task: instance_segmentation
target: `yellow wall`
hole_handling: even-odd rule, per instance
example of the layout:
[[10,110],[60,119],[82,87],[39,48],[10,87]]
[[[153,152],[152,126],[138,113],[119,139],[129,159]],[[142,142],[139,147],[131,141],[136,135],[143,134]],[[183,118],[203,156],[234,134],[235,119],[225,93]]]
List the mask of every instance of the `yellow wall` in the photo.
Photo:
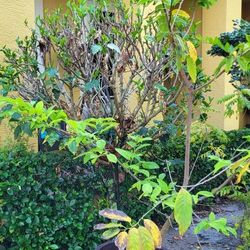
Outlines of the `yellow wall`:
[[[34,0],[0,0],[0,15],[1,19],[0,24],[0,47],[6,45],[11,48],[15,48],[15,41],[18,36],[22,38],[29,34],[29,30],[25,26],[24,21],[27,20],[30,27],[34,27],[35,9]],[[9,141],[13,140],[13,136],[6,122],[3,122],[0,126],[0,145],[2,145]],[[36,140],[30,140],[30,145],[36,149],[37,145]],[[3,58],[0,53],[0,62]]]
[[[241,0],[219,0],[217,4],[215,4],[210,10],[203,9],[202,18],[202,33],[203,37],[208,37],[206,36],[214,37],[219,35],[220,33],[232,30],[232,20],[239,19],[241,18]],[[219,111],[215,112],[209,114],[208,122],[213,125],[221,128],[227,130],[238,129],[240,124],[239,118],[236,114],[229,118],[224,118],[225,105],[221,104],[222,105],[217,104],[218,99],[225,95],[233,92],[233,87],[229,83],[230,77],[225,74],[212,84],[212,92],[208,94],[214,98],[213,107]],[[202,48],[203,63],[203,67],[208,74],[212,74],[216,66],[220,62],[221,58],[217,57],[211,57],[207,55],[207,51],[211,47],[205,43]]]

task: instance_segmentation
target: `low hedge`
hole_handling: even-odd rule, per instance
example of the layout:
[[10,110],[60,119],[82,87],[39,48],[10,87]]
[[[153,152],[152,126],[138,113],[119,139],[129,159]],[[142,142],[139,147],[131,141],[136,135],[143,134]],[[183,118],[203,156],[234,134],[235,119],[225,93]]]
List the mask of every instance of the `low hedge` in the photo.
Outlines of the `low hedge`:
[[0,238],[4,247],[11,250],[56,249],[75,250],[80,249],[93,250],[100,241],[99,235],[93,231],[93,226],[99,220],[98,213],[100,199],[93,197],[99,197],[96,188],[97,183],[94,176],[89,173],[76,161],[72,161],[72,157],[65,153],[54,152],[52,153],[37,153],[27,152],[24,148],[19,146],[8,150],[0,150],[0,181],[1,185],[0,194],[1,203],[0,208]]

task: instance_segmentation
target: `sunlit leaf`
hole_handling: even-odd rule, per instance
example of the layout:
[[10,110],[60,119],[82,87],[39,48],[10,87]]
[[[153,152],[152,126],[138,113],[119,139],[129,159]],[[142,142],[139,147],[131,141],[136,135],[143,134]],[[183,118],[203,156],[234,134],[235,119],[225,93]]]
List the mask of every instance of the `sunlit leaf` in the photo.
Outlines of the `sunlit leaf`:
[[99,212],[99,215],[109,219],[114,220],[129,222],[129,223],[131,222],[131,218],[123,212],[118,210],[112,209],[104,209]]
[[190,193],[185,189],[182,188],[178,193],[176,199],[174,209],[174,215],[175,219],[179,226],[179,231],[180,235],[185,235],[183,234],[187,231],[191,224],[192,220],[192,211],[193,213],[192,204],[192,197]]
[[196,64],[193,59],[189,56],[187,58],[187,70],[190,77],[193,83],[195,83],[197,78],[197,69]]
[[145,219],[144,221],[144,225],[146,229],[150,232],[153,238],[154,242],[156,248],[161,248],[162,242],[161,232],[160,231],[157,225],[152,221],[148,219]]
[[106,155],[108,156],[107,157],[109,161],[109,162],[116,163],[117,163],[118,159],[117,159],[116,155],[110,153]]
[[151,194],[153,189],[150,183],[145,183],[144,185],[143,183],[142,190],[145,194]]
[[139,230],[135,228],[133,228],[129,230],[128,237],[127,247],[126,250],[142,250],[141,245]]
[[141,248],[141,249],[146,250],[155,250],[155,247],[153,238],[150,232],[144,227],[139,227],[140,241],[142,243],[140,243],[142,247]]
[[190,16],[186,11],[178,9],[174,9],[172,12],[172,15],[177,15],[186,19],[189,19],[190,17]]
[[240,183],[243,176],[249,169],[250,161],[246,162],[245,164],[240,171],[240,172],[237,177],[236,184],[239,184]]
[[187,43],[189,55],[193,60],[195,62],[197,61],[197,57],[198,58],[196,49],[192,42],[188,41],[187,42]]

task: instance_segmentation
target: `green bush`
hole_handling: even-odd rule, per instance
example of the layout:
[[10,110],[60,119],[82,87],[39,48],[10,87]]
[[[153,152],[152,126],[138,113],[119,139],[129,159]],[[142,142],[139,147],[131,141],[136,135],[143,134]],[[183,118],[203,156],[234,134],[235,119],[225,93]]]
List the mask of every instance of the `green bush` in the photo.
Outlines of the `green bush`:
[[[230,159],[236,154],[239,147],[246,148],[250,146],[250,142],[246,142],[244,136],[250,135],[250,129],[244,129],[227,132],[215,129],[212,129],[205,133],[204,132],[195,130],[192,137],[191,148],[191,169],[195,162],[195,167],[191,173],[190,184],[194,184],[211,172],[214,168],[215,161],[209,160],[208,156],[211,154],[218,154],[221,158]],[[160,172],[165,171],[167,174],[167,162],[171,163],[169,167],[174,181],[181,185],[183,180],[184,157],[185,153],[185,136],[183,135],[168,136],[161,138],[160,143],[155,143],[151,149],[149,155],[150,159],[156,161],[161,167]],[[211,190],[216,187],[217,187],[226,179],[226,175],[223,175],[204,185],[199,187],[199,189]]]
[[[19,250],[23,249],[27,250],[32,249],[67,249],[71,250],[84,249],[95,249],[95,246],[100,243],[100,234],[93,230],[94,225],[100,222],[98,211],[103,208],[110,207],[114,200],[114,194],[112,176],[112,169],[105,167],[98,168],[83,166],[80,160],[72,160],[72,154],[64,152],[33,153],[29,152],[22,146],[15,146],[9,149],[0,149],[0,250],[2,245],[8,249]],[[133,192],[127,192],[134,182],[127,175],[120,187],[120,198],[119,209],[128,211],[130,216],[135,219],[139,218],[147,211],[148,206],[132,198]]]
[[100,238],[97,232],[93,232],[93,226],[99,220],[98,216],[99,202],[98,197],[102,195],[98,193],[99,185],[96,181],[96,176],[81,166],[77,161],[73,161],[71,157],[66,153],[36,153],[28,152],[21,147],[15,147],[8,150],[0,150],[0,183],[2,183],[0,194],[0,225],[0,236],[6,249],[23,249],[27,250],[32,249],[69,249],[73,250],[82,249],[94,249],[96,244],[100,243]]

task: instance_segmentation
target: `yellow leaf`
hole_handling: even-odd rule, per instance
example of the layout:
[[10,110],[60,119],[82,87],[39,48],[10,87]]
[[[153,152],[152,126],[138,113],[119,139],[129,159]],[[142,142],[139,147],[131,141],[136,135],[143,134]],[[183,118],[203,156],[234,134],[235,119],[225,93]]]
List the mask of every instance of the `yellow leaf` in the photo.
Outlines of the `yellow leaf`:
[[123,212],[118,210],[112,209],[104,209],[99,212],[99,215],[109,219],[114,220],[123,221],[131,223],[131,218]]
[[197,57],[198,58],[196,49],[192,42],[188,41],[185,43],[187,43],[189,55],[193,60],[195,62],[197,61]]
[[178,9],[174,9],[172,12],[172,15],[177,15],[184,18],[189,19],[190,17],[190,16],[186,11]]
[[144,250],[155,250],[155,247],[153,238],[150,232],[144,227],[139,227],[139,231],[140,237],[142,248]]
[[120,250],[124,250],[126,248],[128,239],[128,234],[126,232],[122,232],[120,233],[119,233],[115,240],[115,244],[118,248]]
[[161,248],[162,240],[161,234],[159,229],[157,225],[152,221],[148,219],[145,219],[144,221],[144,225],[146,229],[150,232],[153,238],[154,242],[156,248]]
[[135,228],[133,228],[129,230],[128,237],[127,246],[126,250],[144,250],[141,247],[141,245],[139,230]]
[[243,167],[238,176],[236,182],[236,184],[240,183],[243,175],[249,170],[250,160],[249,163],[248,161],[244,167]]

